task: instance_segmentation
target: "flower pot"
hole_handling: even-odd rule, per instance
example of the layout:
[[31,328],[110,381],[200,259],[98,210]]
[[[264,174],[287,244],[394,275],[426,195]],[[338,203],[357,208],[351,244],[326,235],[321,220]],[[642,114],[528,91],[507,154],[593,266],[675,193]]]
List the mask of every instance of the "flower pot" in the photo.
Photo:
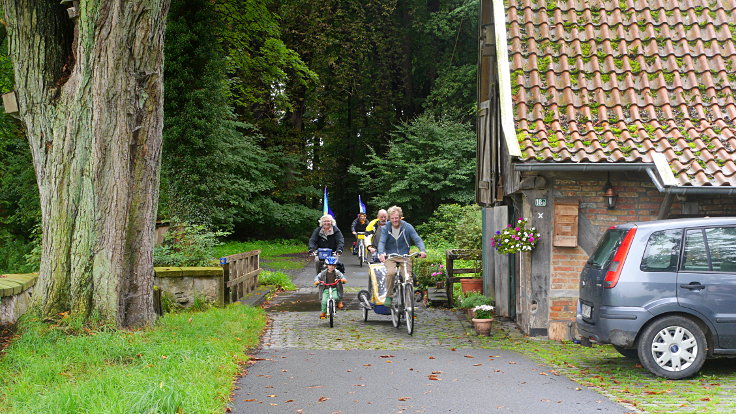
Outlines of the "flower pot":
[[460,279],[462,291],[463,293],[467,293],[473,291],[483,293],[483,278],[464,278]]
[[440,289],[444,288],[444,281],[437,281],[435,284],[435,288]]
[[466,314],[468,318],[472,320],[474,317],[475,319],[475,311],[472,309],[466,309]]
[[493,319],[479,319],[473,318],[472,320],[476,333],[480,336],[489,336]]

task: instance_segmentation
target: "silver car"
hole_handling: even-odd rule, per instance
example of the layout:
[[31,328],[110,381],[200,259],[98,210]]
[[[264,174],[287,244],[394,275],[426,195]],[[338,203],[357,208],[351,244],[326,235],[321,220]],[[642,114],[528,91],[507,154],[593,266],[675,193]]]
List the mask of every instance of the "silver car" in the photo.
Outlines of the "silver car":
[[581,273],[576,321],[582,344],[589,345],[593,342],[612,344],[624,357],[638,357],[642,365],[653,374],[670,379],[686,378],[697,373],[708,356],[736,354],[736,217],[662,220],[618,225],[607,230]]

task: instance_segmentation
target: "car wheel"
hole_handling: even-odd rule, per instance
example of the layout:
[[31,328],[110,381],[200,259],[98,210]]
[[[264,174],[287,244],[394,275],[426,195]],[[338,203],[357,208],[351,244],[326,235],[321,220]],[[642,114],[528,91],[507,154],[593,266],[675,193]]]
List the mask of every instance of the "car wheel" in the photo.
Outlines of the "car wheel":
[[618,346],[614,345],[613,347],[615,348],[618,353],[627,358],[634,359],[638,359],[638,349],[634,348],[625,348]]
[[647,327],[642,333],[638,346],[638,353],[639,359],[643,366],[655,375],[669,379],[680,379],[689,377],[697,373],[704,363],[707,350],[707,342],[703,331],[698,324],[687,318],[676,316],[669,316],[656,321]]

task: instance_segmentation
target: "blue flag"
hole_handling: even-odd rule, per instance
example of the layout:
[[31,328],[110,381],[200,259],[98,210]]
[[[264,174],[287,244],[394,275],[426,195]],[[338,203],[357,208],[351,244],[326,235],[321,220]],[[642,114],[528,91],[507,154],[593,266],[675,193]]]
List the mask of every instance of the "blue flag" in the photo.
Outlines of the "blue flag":
[[323,215],[327,215],[328,214],[332,216],[333,218],[335,217],[333,212],[332,211],[329,207],[328,202],[328,192],[327,187],[324,188],[323,205]]
[[362,202],[361,197],[359,194],[359,212],[363,214],[366,214],[366,207],[364,203]]

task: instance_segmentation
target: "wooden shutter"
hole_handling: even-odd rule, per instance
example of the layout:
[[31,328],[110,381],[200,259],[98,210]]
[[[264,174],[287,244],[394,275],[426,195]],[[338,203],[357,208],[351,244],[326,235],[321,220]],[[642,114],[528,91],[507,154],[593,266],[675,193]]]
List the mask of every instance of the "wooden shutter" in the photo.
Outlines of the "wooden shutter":
[[553,245],[559,247],[577,247],[578,229],[578,222],[579,202],[577,201],[556,201],[554,209],[554,216],[555,218],[553,240]]

